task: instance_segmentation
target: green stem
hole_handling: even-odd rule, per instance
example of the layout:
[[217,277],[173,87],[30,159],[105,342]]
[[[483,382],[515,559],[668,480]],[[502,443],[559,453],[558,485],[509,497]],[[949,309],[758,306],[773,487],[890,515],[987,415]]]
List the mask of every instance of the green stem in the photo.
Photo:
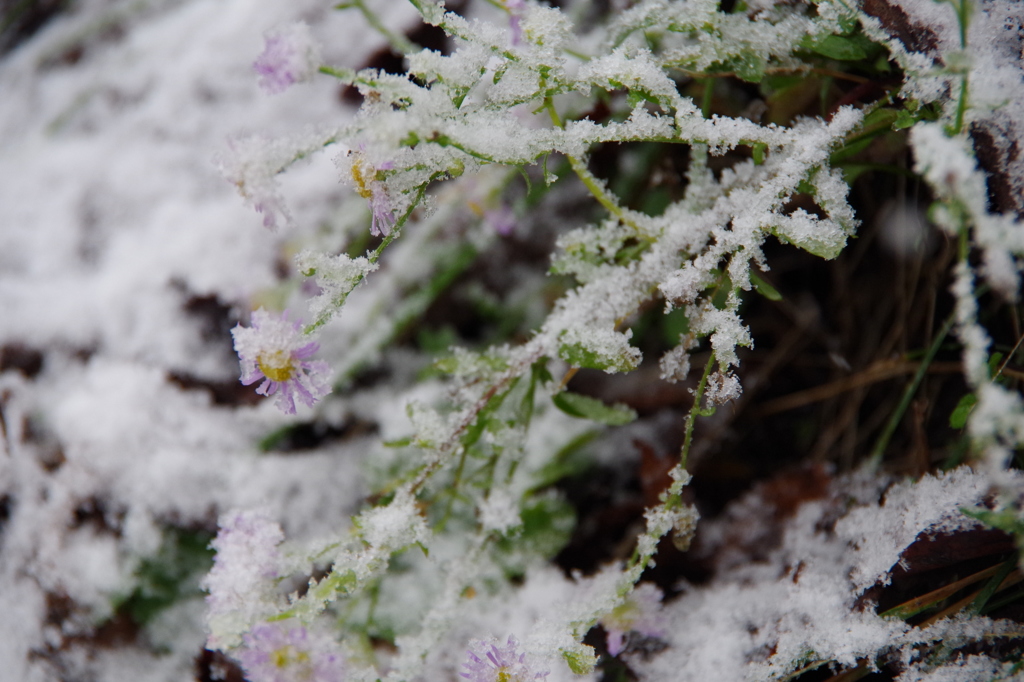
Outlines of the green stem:
[[[587,189],[602,206],[624,224],[632,228],[638,233],[642,232],[640,226],[634,221],[629,218],[625,210],[618,203],[615,197],[608,192],[597,178],[593,175],[582,161],[571,155],[566,155],[571,167]],[[552,99],[548,96],[545,100],[544,107],[548,112],[553,124],[560,129],[565,127],[553,105]]]
[[341,9],[353,7],[358,9],[370,25],[383,36],[387,39],[393,49],[400,54],[407,55],[419,51],[419,47],[414,44],[403,36],[390,31],[379,19],[374,13],[367,8],[363,0],[350,0],[340,4],[336,8]]
[[442,534],[450,517],[453,509],[455,499],[458,495],[458,491],[468,452],[468,448],[464,448],[459,460],[451,487],[447,492],[449,496],[445,509],[441,519],[438,523],[436,532]]
[[958,14],[961,48],[966,50],[967,44],[967,33],[970,14],[970,0],[961,0],[958,8]]
[[378,604],[380,591],[380,581],[378,580],[369,588],[370,596],[370,602],[368,608],[366,623],[365,627],[367,632],[368,633],[374,619],[376,608]]
[[954,134],[959,134],[963,129],[964,117],[967,106],[968,96],[968,77],[966,72],[962,77],[960,93],[957,108],[955,123]]
[[701,111],[704,118],[709,119],[711,114],[711,110],[715,80],[714,78],[706,78],[704,81],[704,89],[702,98]]
[[955,314],[951,314],[947,319],[935,337],[918,367],[913,379],[906,387],[900,401],[873,447],[870,459],[871,466],[875,468],[879,465],[890,440],[908,408],[941,345],[951,329],[955,321]]
[[350,84],[355,81],[356,75],[353,71],[346,69],[342,69],[325,65],[319,67],[318,72],[337,78],[345,83]]
[[[372,253],[368,254],[368,260],[373,264],[377,263],[385,249],[399,236],[401,229],[418,206],[425,193],[427,184],[423,184],[418,189],[417,195],[405,213],[397,220],[395,225],[387,236],[383,239],[381,243]],[[333,314],[325,314],[304,328],[303,333],[308,335],[319,329],[331,318]],[[338,304],[338,309],[342,306],[347,298],[347,293]],[[360,277],[360,282],[353,286],[352,291],[364,279]]]
[[694,401],[686,420],[685,435],[680,457],[680,465],[684,470],[687,464],[696,417],[704,412],[700,405],[715,359],[715,355],[712,351],[705,366],[704,371],[694,395]]
[[1010,573],[1016,567],[1017,561],[1015,556],[1002,565],[999,570],[982,589],[974,600],[967,609],[971,615],[977,615],[981,614],[992,597],[1001,586],[1003,582]]

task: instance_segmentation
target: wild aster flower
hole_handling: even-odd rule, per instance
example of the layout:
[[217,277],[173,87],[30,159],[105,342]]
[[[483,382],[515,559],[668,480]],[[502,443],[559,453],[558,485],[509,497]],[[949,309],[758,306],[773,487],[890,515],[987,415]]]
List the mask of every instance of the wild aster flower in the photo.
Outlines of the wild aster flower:
[[484,212],[484,217],[487,223],[501,236],[510,236],[516,227],[516,221],[514,212],[508,206],[502,205],[501,207]]
[[526,661],[525,653],[518,653],[518,640],[510,635],[505,645],[499,647],[498,640],[492,638],[488,641],[480,640],[473,643],[473,649],[468,652],[469,659],[463,666],[466,672],[461,672],[460,676],[472,682],[524,682],[547,678],[549,671],[536,671]]
[[220,530],[211,545],[216,552],[213,568],[204,580],[204,586],[209,592],[206,601],[209,610],[207,615],[210,632],[207,645],[212,648],[221,649],[237,645],[239,636],[251,621],[263,616],[266,606],[260,598],[278,574],[281,555],[278,546],[284,539],[282,528],[265,512],[260,510],[231,511],[220,518]]
[[295,404],[296,398],[309,407],[331,390],[328,384],[329,367],[326,362],[306,360],[318,350],[318,344],[307,340],[301,333],[301,325],[287,320],[285,315],[276,317],[261,308],[252,314],[252,326],[248,328],[237,326],[233,329],[234,347],[239,356],[242,371],[241,382],[248,386],[263,378],[263,383],[256,389],[257,393],[267,396],[277,394],[276,406],[287,414],[295,414]]
[[[360,196],[368,200],[372,212],[371,234],[378,236],[388,236],[397,222],[391,202],[382,183],[375,179],[377,169],[367,166],[362,158],[357,158],[351,165],[351,174],[355,183],[356,189]],[[389,162],[381,165],[380,170],[390,170],[391,164]]]
[[521,25],[522,18],[525,14],[526,10],[525,0],[506,0],[505,5],[510,14],[509,21],[509,25],[511,33],[511,44],[516,47],[522,43],[523,33]]
[[627,632],[637,632],[647,637],[663,637],[665,633],[661,607],[662,591],[651,583],[643,583],[635,588],[623,603],[599,621],[606,631],[608,652],[615,657],[624,650]]
[[341,682],[345,678],[343,658],[337,650],[336,644],[326,636],[312,635],[302,626],[287,627],[280,623],[260,623],[243,637],[244,647],[238,657],[250,682]]
[[215,161],[224,177],[236,187],[241,195],[262,215],[264,227],[274,230],[281,224],[290,224],[291,216],[280,190],[277,174],[294,154],[293,146],[276,143],[262,134],[228,139],[226,153],[217,155]]
[[372,214],[371,229],[371,234],[378,236],[385,236],[389,235],[396,222],[390,200],[382,190],[372,193],[370,200],[370,205]]
[[310,81],[316,73],[321,63],[320,47],[313,37],[308,25],[302,22],[296,22],[271,29],[265,33],[265,48],[253,64],[253,68],[260,74],[259,84],[263,90],[269,94],[280,93],[296,82]]

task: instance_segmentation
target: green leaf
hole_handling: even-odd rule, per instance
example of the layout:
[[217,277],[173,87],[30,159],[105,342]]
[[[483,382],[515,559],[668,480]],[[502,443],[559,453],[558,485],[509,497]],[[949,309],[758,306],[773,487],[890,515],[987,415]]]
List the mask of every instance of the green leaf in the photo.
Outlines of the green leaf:
[[768,282],[751,269],[750,276],[751,282],[757,291],[766,298],[773,301],[779,301],[783,300],[783,296]]
[[838,20],[839,22],[840,29],[845,36],[856,31],[859,26],[859,21],[855,14],[849,13],[851,14],[844,14],[840,15]]
[[1004,563],[1000,569],[988,582],[982,589],[968,608],[968,613],[975,615],[982,613],[991,598],[1009,574],[1016,567],[1017,559],[1014,557]]
[[768,147],[763,143],[758,143],[753,146],[752,155],[755,165],[763,165]]
[[916,116],[907,110],[901,110],[898,114],[896,120],[892,126],[894,130],[900,130],[908,128],[914,125],[918,120]]
[[987,363],[989,378],[994,378],[1004,357],[1004,354],[1000,352],[994,352],[989,358]]
[[451,356],[449,357],[439,358],[434,361],[433,366],[439,372],[446,374],[454,374],[459,368],[459,363],[458,358]]
[[593,647],[583,644],[579,644],[574,650],[562,649],[561,651],[562,655],[571,671],[578,675],[583,675],[590,674],[594,669],[597,663],[597,657],[594,651]]
[[767,65],[765,60],[752,52],[743,52],[734,60],[730,60],[730,63],[736,76],[742,80],[752,83],[759,83],[764,77]]
[[179,601],[201,596],[200,579],[212,567],[214,551],[209,547],[212,535],[202,531],[190,531],[170,527],[164,533],[162,543],[156,555],[142,560],[135,573],[136,584],[131,593],[114,601],[115,608],[129,614],[136,624],[145,625],[162,611]]
[[352,569],[347,569],[341,572],[335,571],[317,584],[313,590],[318,600],[323,600],[332,598],[338,595],[343,595],[351,593],[358,584],[358,577]]
[[680,341],[681,335],[689,333],[689,321],[685,309],[680,308],[676,308],[662,317],[661,325],[662,329],[662,339],[665,344],[670,347],[677,345]]
[[[416,338],[417,344],[421,349],[430,354],[439,354],[447,351],[459,341],[458,336],[454,328],[448,324],[437,329],[432,329],[425,327],[421,327],[417,332]],[[454,358],[445,358],[449,360],[454,360]]]
[[555,405],[563,412],[573,417],[589,419],[606,425],[615,426],[627,424],[637,419],[637,413],[632,408],[619,404],[610,406],[599,400],[591,397],[565,391],[556,395],[552,399]]
[[521,513],[522,527],[521,533],[512,544],[517,550],[527,549],[531,553],[548,558],[554,557],[570,541],[576,521],[575,510],[567,502],[556,496],[545,496],[523,508]]
[[519,377],[512,381],[508,389],[491,397],[485,406],[478,413],[475,420],[465,431],[462,437],[463,447],[470,448],[478,441],[485,430],[495,432],[501,428],[502,421],[494,419],[495,414],[501,406],[505,399],[519,382]]
[[856,155],[868,147],[873,140],[873,136],[859,138],[854,141],[847,144],[837,150],[830,155],[830,165],[836,165],[846,159]]
[[997,511],[974,508],[960,508],[960,512],[991,527],[999,529],[1016,536],[1018,545],[1024,543],[1024,517],[1019,516],[1019,512],[1011,508],[1007,508]]
[[601,434],[601,430],[595,428],[584,432],[574,438],[560,449],[534,476],[534,480],[531,490],[539,490],[549,486],[563,479],[578,475],[587,469],[592,463],[583,449]]
[[897,120],[900,112],[894,109],[886,107],[882,107],[871,111],[864,119],[861,126],[865,132],[878,132],[889,128],[895,120]]
[[858,41],[852,38],[834,35],[829,35],[819,39],[806,38],[801,42],[801,46],[827,58],[844,61],[858,61],[867,58],[867,53]]
[[978,401],[976,394],[972,393],[968,393],[961,398],[950,416],[949,421],[950,426],[955,429],[963,429],[965,426],[970,413]]
[[601,355],[578,343],[561,344],[558,352],[559,356],[571,365],[576,367],[624,372],[635,370],[638,365],[634,357],[623,354],[615,356]]

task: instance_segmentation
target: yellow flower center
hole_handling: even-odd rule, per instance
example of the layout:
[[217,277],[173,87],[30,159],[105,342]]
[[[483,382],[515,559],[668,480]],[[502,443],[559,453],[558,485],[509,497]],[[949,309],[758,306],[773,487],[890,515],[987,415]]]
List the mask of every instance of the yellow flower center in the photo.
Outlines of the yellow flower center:
[[257,364],[260,370],[268,379],[278,382],[283,382],[292,378],[296,371],[291,355],[282,350],[278,350],[270,353],[262,354],[257,357]]
[[508,667],[503,666],[497,669],[496,682],[513,682],[512,675]]
[[369,199],[374,195],[369,186],[370,178],[367,178],[362,159],[357,159],[352,163],[351,174],[356,185],[357,192],[363,199]]
[[309,662],[309,656],[308,652],[296,650],[295,646],[289,645],[272,652],[270,657],[273,665],[278,668],[283,668],[294,663],[303,664]]

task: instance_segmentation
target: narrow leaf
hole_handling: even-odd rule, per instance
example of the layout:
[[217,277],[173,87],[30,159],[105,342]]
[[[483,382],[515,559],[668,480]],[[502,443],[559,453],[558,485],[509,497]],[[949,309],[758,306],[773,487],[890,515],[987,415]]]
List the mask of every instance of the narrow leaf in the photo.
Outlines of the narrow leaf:
[[624,405],[618,404],[610,406],[594,398],[570,392],[563,392],[553,396],[553,402],[560,410],[573,417],[589,419],[604,424],[614,426],[627,424],[637,419],[636,411]]

